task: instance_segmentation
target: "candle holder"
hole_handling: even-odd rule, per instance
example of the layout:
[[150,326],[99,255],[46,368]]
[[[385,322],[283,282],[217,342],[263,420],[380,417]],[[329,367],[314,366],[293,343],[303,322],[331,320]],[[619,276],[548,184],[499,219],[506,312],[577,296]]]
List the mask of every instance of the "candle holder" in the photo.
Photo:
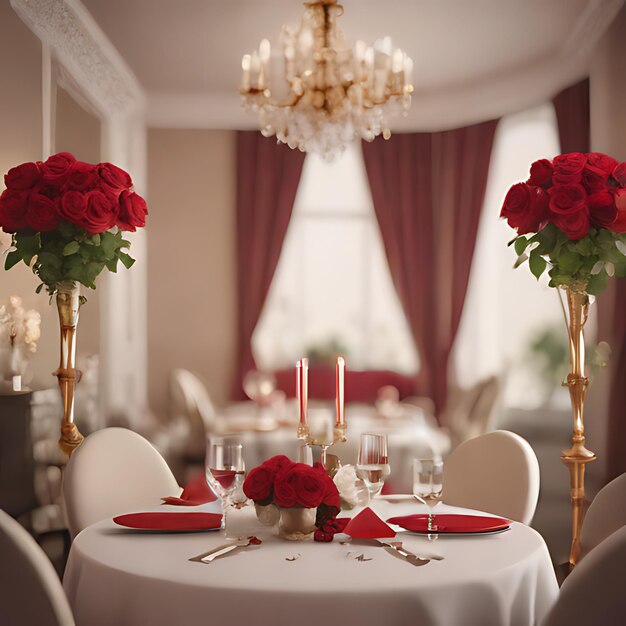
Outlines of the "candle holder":
[[347,425],[345,421],[344,402],[345,359],[338,357],[336,367],[336,420],[332,429],[332,437],[318,438],[312,434],[307,418],[308,410],[308,359],[304,358],[298,361],[296,370],[297,376],[296,382],[299,411],[299,420],[297,432],[297,438],[310,447],[314,446],[320,448],[320,459],[325,468],[327,464],[327,449],[335,443],[347,441]]

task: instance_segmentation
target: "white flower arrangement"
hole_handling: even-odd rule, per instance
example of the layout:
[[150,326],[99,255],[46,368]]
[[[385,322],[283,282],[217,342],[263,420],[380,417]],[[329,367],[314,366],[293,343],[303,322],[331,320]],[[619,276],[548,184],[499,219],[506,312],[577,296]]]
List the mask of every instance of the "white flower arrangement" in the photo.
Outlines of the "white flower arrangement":
[[366,505],[369,499],[369,494],[362,480],[357,474],[355,466],[351,465],[343,465],[337,471],[333,479],[339,493],[342,503],[342,508],[351,509],[358,505]]
[[41,334],[41,316],[37,310],[25,310],[22,304],[22,299],[18,296],[10,296],[8,305],[0,305],[0,353],[1,373],[2,377],[9,380],[14,376],[18,375],[23,376],[30,360],[37,349],[37,344]]

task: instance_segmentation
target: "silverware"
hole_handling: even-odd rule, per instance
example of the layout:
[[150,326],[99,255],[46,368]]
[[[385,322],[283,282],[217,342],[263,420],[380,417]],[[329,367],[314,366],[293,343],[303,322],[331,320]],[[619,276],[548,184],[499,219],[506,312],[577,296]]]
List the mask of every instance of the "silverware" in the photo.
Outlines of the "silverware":
[[415,566],[420,566],[425,565],[432,560],[443,560],[443,557],[435,555],[426,557],[417,555],[404,548],[402,542],[397,541],[395,542],[387,542],[376,539],[375,541],[382,547],[399,558],[403,559]]
[[206,563],[210,563],[217,558],[225,555],[240,547],[246,547],[252,544],[259,543],[259,540],[255,537],[238,538],[236,541],[218,546],[208,551],[195,556],[188,559],[189,561]]

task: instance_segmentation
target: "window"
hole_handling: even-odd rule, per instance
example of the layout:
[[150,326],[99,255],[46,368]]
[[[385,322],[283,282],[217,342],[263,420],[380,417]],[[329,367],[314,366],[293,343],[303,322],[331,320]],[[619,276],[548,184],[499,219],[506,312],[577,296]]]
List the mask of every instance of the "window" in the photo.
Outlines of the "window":
[[315,154],[307,155],[289,227],[281,256],[266,303],[253,337],[253,348],[258,367],[265,369],[278,369],[292,365],[297,358],[314,350],[320,354],[337,348],[346,355],[349,369],[387,369],[409,374],[417,372],[418,362],[415,346],[390,275],[372,202],[360,146],[356,143],[347,148],[344,154],[329,163]]
[[560,152],[555,114],[550,103],[526,111],[504,117],[499,124],[495,138],[483,211],[478,235],[465,305],[453,355],[455,376],[461,386],[466,387],[491,375],[505,375],[504,405],[509,407],[532,408],[543,401],[541,383],[536,378],[536,369],[529,355],[530,344],[543,331],[554,327],[566,339],[562,311],[555,290],[548,287],[546,274],[538,283],[525,265],[513,270],[515,253],[507,244],[516,233],[498,216],[505,196],[511,184],[528,179],[530,163],[539,158],[551,158]]

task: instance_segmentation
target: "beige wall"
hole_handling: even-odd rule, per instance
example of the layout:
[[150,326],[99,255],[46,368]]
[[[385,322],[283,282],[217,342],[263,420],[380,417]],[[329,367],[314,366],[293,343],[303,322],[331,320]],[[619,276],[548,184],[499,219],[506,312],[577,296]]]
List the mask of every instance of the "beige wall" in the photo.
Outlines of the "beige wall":
[[236,338],[235,199],[235,134],[231,131],[151,129],[148,135],[148,191],[149,217],[147,225],[148,243],[148,349],[149,401],[151,409],[159,416],[168,415],[168,374],[172,368],[182,367],[197,372],[206,383],[214,401],[219,404],[227,401],[232,384]]
[[[626,30],[626,6],[621,11],[597,48],[592,62],[590,76],[591,140],[592,150],[606,153],[621,161],[626,161],[626,38],[623,34]],[[606,447],[610,372],[610,368],[601,372],[596,376],[590,389],[586,412],[587,443],[592,450],[598,454],[598,460],[589,466],[590,478],[598,484],[602,484],[606,462]],[[598,333],[600,339],[610,338],[610,333],[606,330],[611,327],[612,297],[612,290],[610,286],[599,298],[599,322]]]

